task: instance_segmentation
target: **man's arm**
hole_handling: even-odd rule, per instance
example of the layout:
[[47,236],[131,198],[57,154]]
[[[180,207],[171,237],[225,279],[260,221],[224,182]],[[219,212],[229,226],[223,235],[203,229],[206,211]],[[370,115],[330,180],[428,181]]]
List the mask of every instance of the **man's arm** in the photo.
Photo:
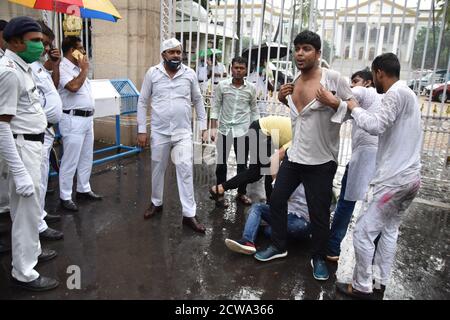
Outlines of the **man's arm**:
[[270,172],[273,180],[275,180],[279,169],[280,163],[284,158],[286,153],[287,148],[286,150],[284,147],[281,147],[278,151],[271,156],[270,161],[271,161],[270,166]]
[[285,84],[280,87],[280,92],[279,90],[278,97],[279,101],[287,106],[288,106],[288,103],[287,96],[292,94],[294,89],[294,84],[290,83],[286,84]]
[[64,85],[64,88],[71,92],[75,93],[76,92],[82,87],[87,78],[89,67],[89,62],[86,55],[85,55],[81,61],[79,66],[81,70],[79,75],[75,78]]
[[260,113],[258,108],[257,105],[256,89],[255,87],[253,91],[252,89],[252,98],[250,104],[251,114],[251,118],[250,123],[259,119],[260,117]]
[[390,92],[385,95],[385,97],[378,111],[372,113],[356,105],[349,105],[348,107],[351,112],[351,114],[355,121],[358,126],[372,135],[380,135],[386,131],[390,127],[391,127],[397,118],[400,112],[400,106],[397,101],[396,92]]
[[11,121],[16,114],[20,84],[18,77],[12,72],[4,72],[0,74],[0,158],[2,158],[8,166],[11,175],[15,183],[16,191],[20,196],[28,197],[34,194],[34,185],[31,178],[22,161],[17,150],[11,129],[10,124]]
[[141,89],[137,107],[137,117],[138,131],[137,144],[141,147],[145,147],[147,143],[147,109],[149,102],[149,100],[152,94],[152,83],[151,76],[154,68],[150,68],[145,75],[143,83]]
[[211,141],[215,141],[217,134],[218,121],[220,110],[221,110],[223,106],[223,101],[222,86],[219,82],[219,84],[216,89],[215,94],[215,98],[212,104],[210,113],[211,125],[210,129],[212,129],[211,136]]
[[193,74],[194,78],[191,84],[191,93],[192,101],[194,105],[196,111],[197,117],[197,121],[199,126],[199,130],[201,131],[202,140],[204,140],[204,135],[207,129],[207,117],[206,113],[202,94],[198,83],[198,79],[194,72]]
[[[56,48],[50,51],[50,59],[47,60],[44,64],[44,66],[51,74],[53,82],[57,89],[60,81],[60,72],[59,68],[61,60],[60,51]],[[52,57],[55,59],[57,60],[53,60]]]

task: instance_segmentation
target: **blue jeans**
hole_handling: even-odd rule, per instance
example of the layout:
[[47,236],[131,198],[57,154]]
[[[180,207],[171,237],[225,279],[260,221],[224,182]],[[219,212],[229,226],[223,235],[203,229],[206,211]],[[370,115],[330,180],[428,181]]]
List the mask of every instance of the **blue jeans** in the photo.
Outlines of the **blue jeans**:
[[345,236],[355,207],[356,201],[348,201],[344,199],[346,187],[349,165],[347,164],[345,172],[341,182],[341,189],[337,207],[335,211],[331,229],[331,234],[329,239],[328,248],[328,255],[333,256],[340,256],[340,245],[342,241]]
[[[261,220],[262,219],[268,223],[271,224],[270,206],[266,204],[262,203],[256,203],[251,206],[247,220],[244,229],[242,239],[250,242],[254,243],[257,235]],[[310,238],[311,232],[310,223],[305,220],[305,219],[294,214],[288,214],[287,229],[288,237],[292,239],[301,239]],[[265,230],[265,234],[270,237],[271,231],[270,225]]]

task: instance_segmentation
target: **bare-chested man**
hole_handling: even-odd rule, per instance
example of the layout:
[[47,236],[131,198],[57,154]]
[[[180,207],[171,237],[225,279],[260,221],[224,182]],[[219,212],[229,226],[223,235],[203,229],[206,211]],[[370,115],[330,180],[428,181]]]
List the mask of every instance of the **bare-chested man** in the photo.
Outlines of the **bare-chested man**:
[[270,202],[272,221],[272,243],[267,249],[255,253],[255,258],[261,261],[266,261],[287,256],[286,244],[287,230],[287,202],[290,196],[300,183],[304,184],[312,228],[312,257],[313,277],[318,280],[328,280],[329,274],[325,261],[327,245],[329,234],[330,207],[332,196],[332,183],[337,167],[339,144],[339,134],[340,126],[347,112],[347,101],[352,98],[352,93],[349,83],[335,71],[321,68],[319,64],[321,53],[321,40],[318,34],[308,31],[303,31],[294,39],[296,64],[300,72],[293,84],[287,84],[281,87],[279,94],[279,100],[290,107],[293,130],[292,146],[288,149],[287,154],[280,168]]

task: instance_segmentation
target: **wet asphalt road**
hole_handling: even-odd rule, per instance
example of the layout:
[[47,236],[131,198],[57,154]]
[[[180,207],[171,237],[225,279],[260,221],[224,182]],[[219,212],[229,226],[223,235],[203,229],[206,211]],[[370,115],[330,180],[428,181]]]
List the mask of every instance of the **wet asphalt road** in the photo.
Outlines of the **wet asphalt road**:
[[[105,196],[102,202],[79,202],[80,210],[77,214],[63,211],[58,207],[58,191],[48,196],[48,208],[50,213],[61,213],[63,217],[61,222],[49,225],[64,232],[64,240],[54,242],[44,241],[41,246],[56,249],[59,255],[56,259],[38,265],[37,269],[41,274],[58,278],[62,282],[58,289],[38,294],[12,287],[9,279],[11,268],[11,254],[0,255],[0,299],[346,299],[335,291],[336,274],[341,281],[351,279],[353,260],[351,233],[343,241],[343,252],[340,265],[328,264],[333,274],[328,281],[320,282],[313,279],[310,264],[308,242],[293,242],[289,244],[287,258],[264,263],[257,261],[253,257],[240,255],[229,251],[224,244],[225,238],[240,238],[248,208],[237,204],[233,199],[234,194],[227,195],[232,205],[227,210],[216,209],[207,192],[209,185],[215,181],[214,167],[205,165],[195,165],[194,181],[199,220],[207,226],[207,235],[200,235],[181,225],[181,206],[179,201],[174,166],[169,166],[166,177],[164,211],[162,215],[149,220],[143,220],[143,213],[150,200],[150,161],[148,151],[137,156],[94,168],[91,184],[94,191]],[[406,215],[401,230],[397,255],[391,281],[385,295],[385,299],[450,299],[449,253],[450,235],[450,208],[414,203]],[[68,289],[67,284],[69,266],[79,266],[81,274],[81,289]],[[263,189],[261,185],[257,185],[250,193],[254,201],[258,201]],[[5,228],[9,222],[8,215],[0,215],[0,223]],[[269,242],[262,235],[257,241],[257,245],[263,247]],[[8,240],[9,234],[2,233],[2,239]],[[58,186],[54,178],[50,186]]]

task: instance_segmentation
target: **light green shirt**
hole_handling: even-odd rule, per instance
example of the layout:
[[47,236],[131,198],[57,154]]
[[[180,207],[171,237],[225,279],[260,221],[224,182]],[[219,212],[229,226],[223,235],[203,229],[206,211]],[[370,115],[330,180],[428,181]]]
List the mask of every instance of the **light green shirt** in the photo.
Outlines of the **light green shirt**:
[[259,111],[256,102],[256,87],[252,84],[246,81],[244,83],[241,87],[237,88],[232,83],[232,79],[227,79],[220,82],[217,86],[215,92],[215,99],[211,111],[210,118],[218,120],[218,132],[227,137],[231,130],[232,138],[244,136],[248,131],[250,124],[254,121],[259,119]]

